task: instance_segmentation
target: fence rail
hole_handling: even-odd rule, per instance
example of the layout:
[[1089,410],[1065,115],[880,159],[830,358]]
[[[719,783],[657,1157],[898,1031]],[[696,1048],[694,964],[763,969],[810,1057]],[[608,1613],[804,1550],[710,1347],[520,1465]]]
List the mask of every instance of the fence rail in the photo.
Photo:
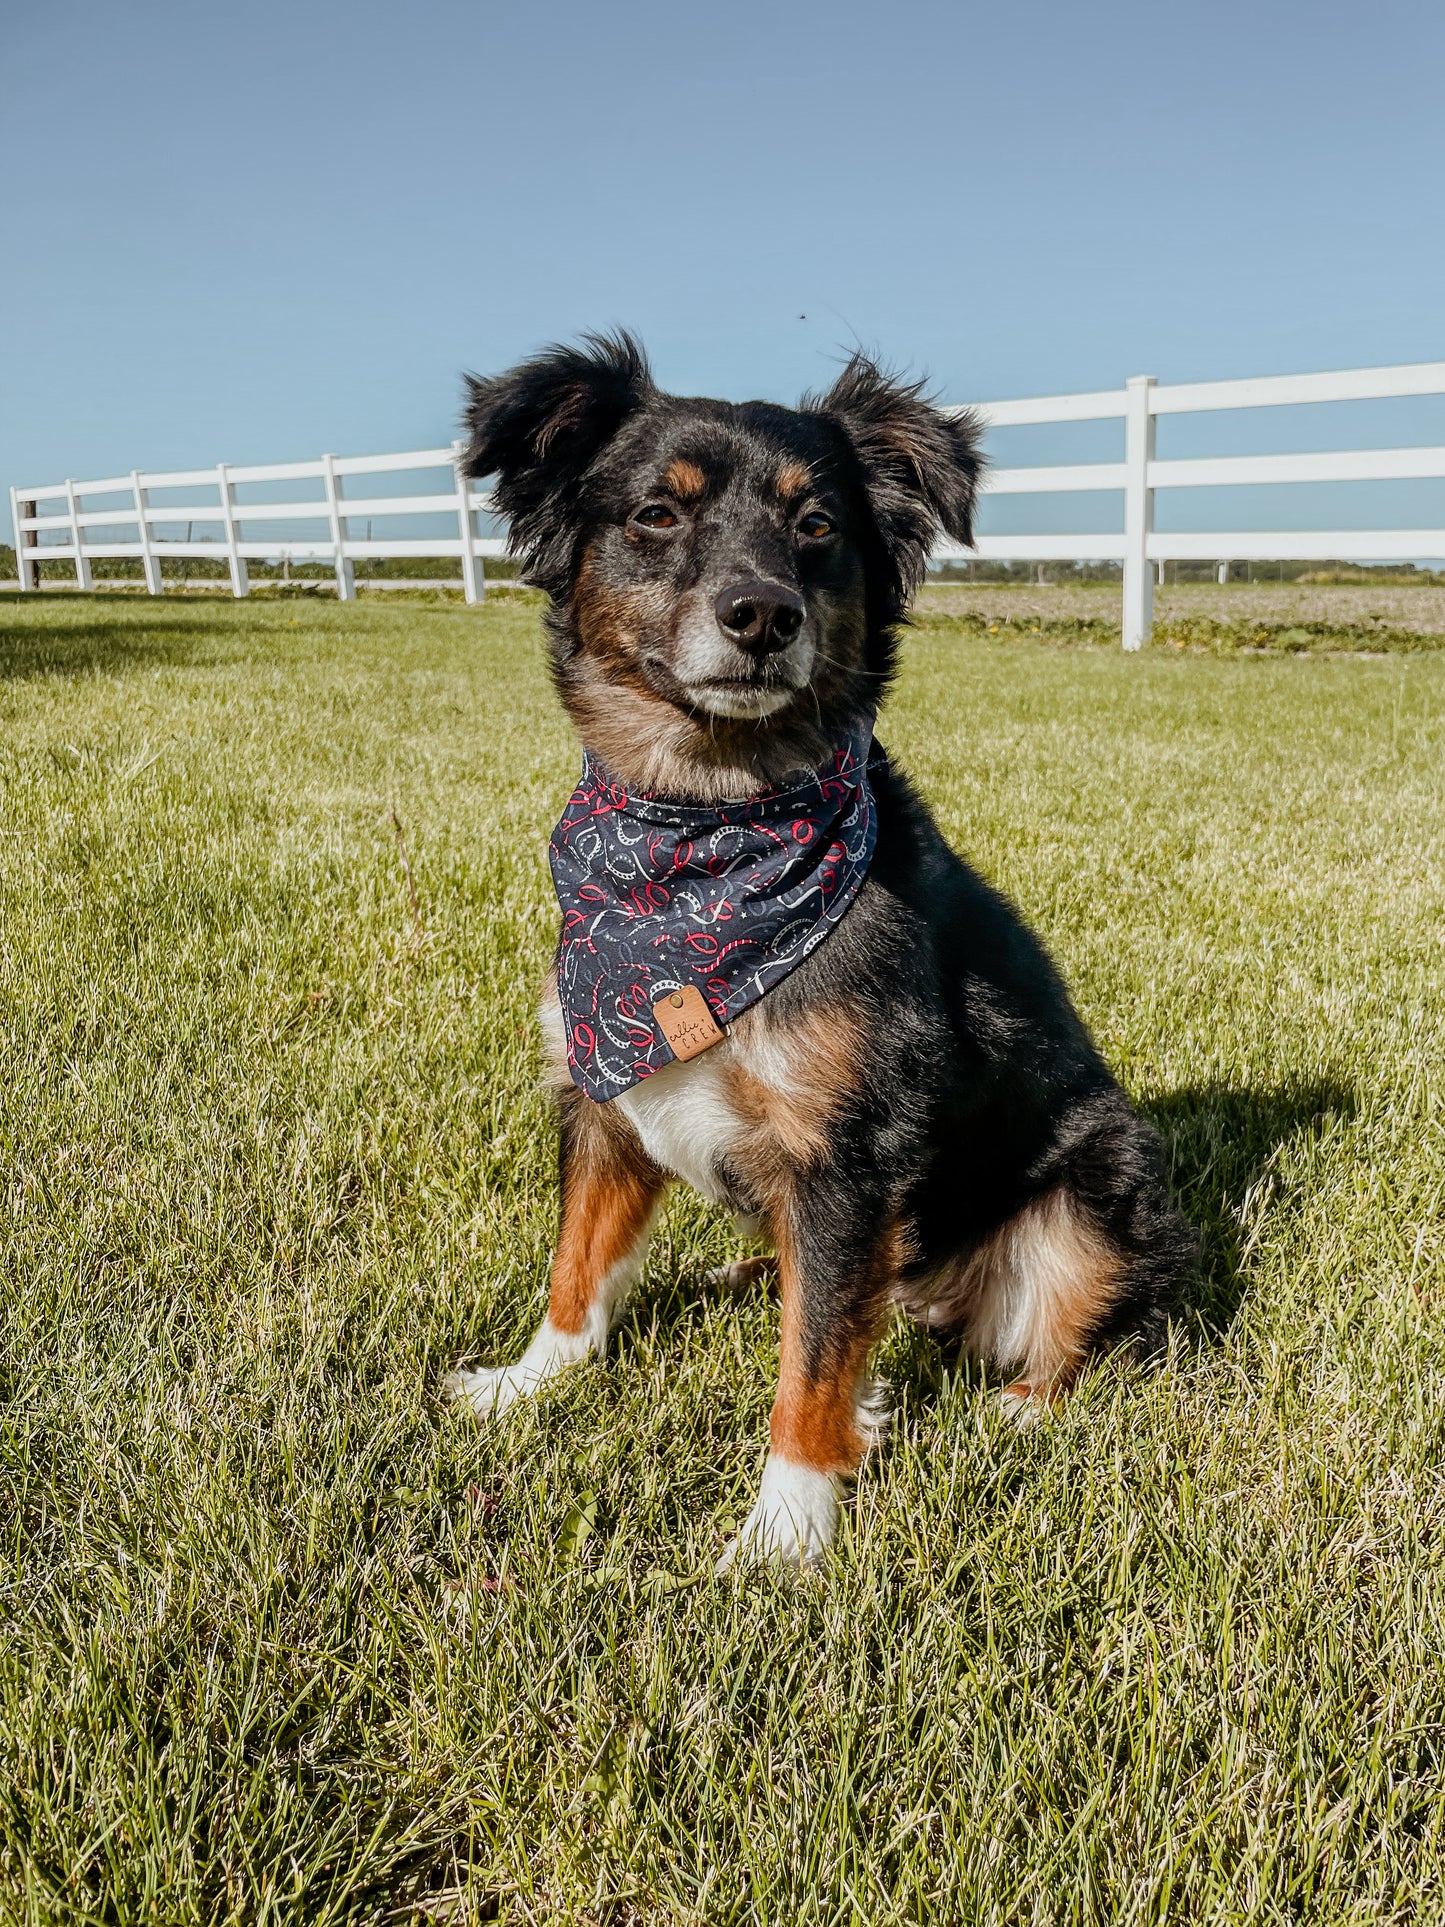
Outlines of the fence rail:
[[990,428],[1123,418],[1125,429],[1124,461],[993,469],[988,492],[999,495],[1106,490],[1124,493],[1123,530],[1106,534],[980,535],[971,551],[944,544],[935,559],[1010,559],[1116,561],[1123,563],[1123,643],[1126,650],[1139,649],[1153,624],[1154,567],[1167,561],[1300,559],[1404,560],[1445,554],[1445,529],[1166,532],[1155,529],[1155,495],[1168,488],[1445,478],[1445,447],[1417,447],[1275,455],[1159,460],[1155,452],[1156,422],[1165,415],[1445,394],[1445,361],[1330,373],[1165,385],[1148,376],[1131,377],[1124,389],[979,404],[976,409]]
[[[233,594],[249,593],[248,561],[283,556],[294,561],[328,561],[335,569],[338,595],[345,601],[355,597],[355,561],[396,557],[458,557],[467,601],[479,601],[485,593],[484,557],[504,554],[505,540],[477,534],[476,516],[490,509],[490,497],[461,468],[462,445],[363,457],[322,456],[318,461],[158,472],[10,489],[21,589],[38,587],[37,563],[71,560],[79,587],[91,587],[93,560],[140,559],[150,594],[162,594],[161,560],[196,556],[228,564]],[[445,471],[445,485],[426,493],[349,495],[343,485],[352,477]],[[351,534],[354,521],[418,516],[453,518],[456,534],[364,538]],[[275,502],[238,500],[238,487],[299,481],[320,482],[320,498]],[[264,523],[322,524],[313,536],[266,537],[246,531]],[[207,502],[156,503],[154,495],[180,491],[207,491],[215,498]],[[157,529],[199,525],[217,528],[220,534],[203,538],[157,534]],[[131,540],[95,540],[88,530],[133,527]],[[124,495],[126,502],[97,508],[83,508],[84,501]],[[59,500],[65,505],[58,512],[38,513],[42,504]]]
[[[491,511],[491,499],[461,470],[462,446],[306,462],[151,473],[10,489],[21,589],[38,587],[38,562],[69,559],[80,587],[91,587],[91,561],[110,558],[140,559],[150,594],[162,593],[161,560],[202,556],[227,563],[234,595],[248,593],[247,561],[277,556],[332,564],[342,600],[354,597],[357,560],[396,557],[458,557],[469,603],[485,595],[484,558],[504,553],[504,540],[477,533],[476,516]],[[1164,385],[1149,376],[1132,377],[1123,389],[975,404],[988,428],[1121,419],[1126,432],[1123,461],[993,468],[986,487],[993,496],[1113,490],[1123,496],[1123,528],[1115,533],[979,535],[972,549],[941,543],[933,559],[1118,561],[1123,565],[1123,645],[1140,648],[1152,624],[1154,568],[1166,561],[1304,559],[1404,560],[1445,554],[1445,528],[1169,533],[1155,529],[1155,496],[1170,488],[1445,478],[1445,446],[1163,460],[1155,456],[1156,422],[1163,415],[1445,394],[1445,361],[1331,373]],[[355,477],[445,470],[446,485],[430,493],[347,495],[344,485]],[[357,520],[452,516],[456,534],[358,538],[350,532]],[[286,502],[240,501],[237,488],[294,481],[320,482],[321,498]],[[315,537],[277,539],[247,532],[265,523],[322,524]],[[202,489],[215,493],[211,504],[156,504],[157,493]],[[93,540],[88,531],[133,527],[130,540]],[[83,507],[103,495],[127,498],[122,505]],[[202,540],[190,533],[199,522],[220,532]],[[156,533],[189,524],[187,539]],[[41,515],[39,505],[59,500],[61,510]]]

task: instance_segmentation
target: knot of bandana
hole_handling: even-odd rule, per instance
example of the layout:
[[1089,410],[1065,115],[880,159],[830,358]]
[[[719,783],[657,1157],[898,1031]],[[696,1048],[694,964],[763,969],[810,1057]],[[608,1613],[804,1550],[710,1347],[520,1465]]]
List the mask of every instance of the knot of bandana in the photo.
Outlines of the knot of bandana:
[[743,800],[699,806],[630,792],[590,757],[550,841],[550,866],[562,913],[557,975],[571,1077],[591,1099],[607,1102],[672,1061],[674,1053],[658,1027],[652,1006],[668,993],[695,988],[720,1027],[759,1000],[819,945],[847,911],[866,875],[876,842],[876,813],[868,776],[871,731],[867,727],[847,738],[824,766],[796,783],[769,789]]

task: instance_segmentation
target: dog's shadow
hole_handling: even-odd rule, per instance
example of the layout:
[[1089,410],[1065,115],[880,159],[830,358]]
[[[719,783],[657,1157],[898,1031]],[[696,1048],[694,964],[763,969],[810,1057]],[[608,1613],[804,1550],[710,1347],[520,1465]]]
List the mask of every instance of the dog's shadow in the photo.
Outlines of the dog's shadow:
[[[1235,1319],[1248,1289],[1247,1253],[1252,1219],[1251,1202],[1268,1182],[1283,1153],[1355,1112],[1353,1093],[1335,1082],[1317,1080],[1257,1089],[1213,1083],[1185,1087],[1141,1106],[1163,1135],[1174,1188],[1184,1214],[1200,1234],[1200,1262],[1179,1310],[1206,1343],[1221,1336]],[[684,1265],[654,1284],[637,1312],[655,1332],[664,1332],[696,1314],[700,1303],[742,1303],[768,1293],[763,1280],[727,1280],[728,1265],[703,1277]],[[889,1361],[899,1390],[909,1383],[913,1396],[928,1402],[949,1372],[962,1368],[972,1377],[977,1369],[954,1357],[953,1346],[912,1328],[890,1340],[889,1351],[907,1353]]]
[[1251,1200],[1271,1181],[1284,1153],[1355,1113],[1354,1093],[1330,1080],[1312,1080],[1256,1090],[1215,1083],[1185,1087],[1142,1106],[1163,1134],[1170,1161],[1171,1178],[1183,1212],[1201,1235],[1200,1262],[1180,1310],[1194,1314],[1205,1337],[1219,1337],[1235,1319],[1248,1289],[1247,1249],[1251,1233]]

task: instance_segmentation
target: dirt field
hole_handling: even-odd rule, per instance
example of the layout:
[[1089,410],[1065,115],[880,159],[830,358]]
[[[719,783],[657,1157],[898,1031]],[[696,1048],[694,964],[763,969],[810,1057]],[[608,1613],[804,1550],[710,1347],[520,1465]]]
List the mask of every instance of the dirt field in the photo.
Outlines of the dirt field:
[[[1327,623],[1351,628],[1373,624],[1433,635],[1445,634],[1445,587],[1428,584],[1390,586],[1243,584],[1168,586],[1156,595],[1156,621],[1201,617],[1218,622]],[[1119,621],[1121,592],[1117,583],[1041,586],[948,583],[928,586],[925,605],[931,613],[974,613],[994,622],[1032,617],[1046,622]]]

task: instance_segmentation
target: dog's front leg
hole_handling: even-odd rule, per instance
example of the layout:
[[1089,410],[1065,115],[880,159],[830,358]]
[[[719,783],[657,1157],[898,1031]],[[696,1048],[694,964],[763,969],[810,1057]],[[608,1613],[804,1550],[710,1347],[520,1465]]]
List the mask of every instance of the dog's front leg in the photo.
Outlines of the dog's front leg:
[[653,1219],[665,1186],[664,1174],[646,1158],[626,1122],[574,1090],[562,1099],[559,1155],[560,1231],[552,1272],[548,1314],[521,1358],[509,1366],[451,1373],[443,1387],[445,1395],[466,1404],[478,1416],[498,1415],[565,1367],[602,1351],[615,1316],[641,1272]]
[[782,1305],[779,1384],[770,1422],[770,1448],[756,1504],[719,1565],[724,1571],[736,1561],[775,1560],[791,1564],[817,1564],[835,1536],[842,1484],[887,1429],[884,1389],[866,1376],[867,1361],[891,1303],[898,1258],[897,1233],[869,1209],[869,1200],[843,1197],[840,1187],[828,1183],[823,1195],[795,1196],[774,1222]]

